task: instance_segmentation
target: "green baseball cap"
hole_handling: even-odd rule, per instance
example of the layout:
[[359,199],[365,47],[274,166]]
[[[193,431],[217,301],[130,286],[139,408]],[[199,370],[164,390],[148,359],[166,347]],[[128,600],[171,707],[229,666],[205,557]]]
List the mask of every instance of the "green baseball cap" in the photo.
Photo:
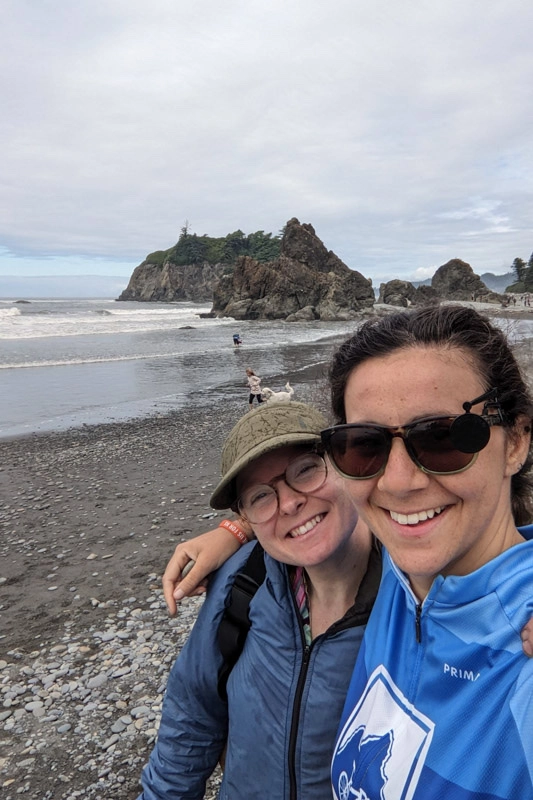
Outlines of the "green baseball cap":
[[287,445],[313,445],[320,442],[320,431],[327,426],[326,420],[321,413],[307,404],[293,401],[281,403],[270,403],[261,405],[256,409],[244,415],[234,427],[228,436],[223,447],[221,459],[221,470],[222,478],[211,497],[210,504],[212,508],[219,510],[231,507],[237,500],[235,478],[246,467],[264,454]]

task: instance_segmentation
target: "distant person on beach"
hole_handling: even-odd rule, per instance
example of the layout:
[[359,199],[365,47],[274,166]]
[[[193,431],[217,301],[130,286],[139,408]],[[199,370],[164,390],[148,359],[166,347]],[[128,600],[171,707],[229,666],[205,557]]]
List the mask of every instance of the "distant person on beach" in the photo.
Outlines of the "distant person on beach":
[[[320,455],[320,431],[326,423],[321,414],[306,404],[296,403],[264,405],[243,417],[229,434],[222,452],[222,478],[209,501],[214,509],[234,507],[254,530],[266,553],[257,550],[267,575],[250,602],[249,613],[252,624],[242,652],[226,681],[227,697],[221,696],[218,683],[223,660],[216,636],[233,581],[258,545],[249,542],[211,577],[207,596],[194,627],[171,672],[166,690],[157,742],[142,776],[143,800],[204,797],[206,782],[226,748],[220,797],[242,800],[258,797],[284,798],[290,795],[305,800],[323,800],[330,795],[330,761],[338,723],[354,661],[378,587],[381,564],[380,554],[345,490],[345,482]],[[237,544],[247,539],[239,523],[224,521],[226,534]]]
[[238,346],[242,344],[242,340],[239,333],[235,333],[237,334],[233,334],[233,342],[234,346]]
[[251,411],[253,404],[254,398],[256,399],[258,404],[262,404],[261,387],[261,378],[255,374],[255,372],[250,368],[246,368],[247,381],[250,389],[249,398],[249,407]]

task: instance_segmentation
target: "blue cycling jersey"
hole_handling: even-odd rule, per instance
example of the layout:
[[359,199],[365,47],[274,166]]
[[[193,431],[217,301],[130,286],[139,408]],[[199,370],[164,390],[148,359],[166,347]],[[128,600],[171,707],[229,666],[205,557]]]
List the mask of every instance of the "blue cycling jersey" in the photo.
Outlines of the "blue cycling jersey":
[[[422,604],[414,595],[405,576],[386,555],[382,582],[351,680],[332,761],[333,794],[336,800],[533,800],[533,661],[522,653],[520,630],[533,613],[533,540],[511,548],[470,575],[437,577]],[[528,539],[533,533],[533,525],[520,530]]]

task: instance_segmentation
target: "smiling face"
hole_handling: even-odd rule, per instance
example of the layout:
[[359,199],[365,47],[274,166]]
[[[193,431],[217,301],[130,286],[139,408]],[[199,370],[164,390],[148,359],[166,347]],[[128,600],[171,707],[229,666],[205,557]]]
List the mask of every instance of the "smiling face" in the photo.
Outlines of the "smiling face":
[[[353,502],[346,491],[345,481],[337,475],[332,467],[328,464],[328,476],[321,488],[309,494],[303,494],[292,489],[282,480],[276,480],[275,485],[279,500],[279,509],[268,522],[252,525],[257,537],[264,549],[274,558],[284,563],[306,567],[314,567],[341,560],[346,552],[358,518]],[[266,454],[245,468],[237,480],[237,491],[239,495],[254,484],[267,484],[283,475],[289,463],[305,451],[297,447],[284,447]],[[369,539],[365,546],[369,547]]]
[[[421,471],[410,458],[401,439],[394,438],[387,464],[383,473],[375,478],[348,482],[348,488],[366,522],[385,546],[398,566],[409,575],[414,590],[420,598],[424,597],[437,574],[468,574],[520,540],[512,517],[510,499],[510,479],[527,455],[528,437],[524,435],[518,441],[503,427],[492,427],[488,445],[479,454],[472,466],[462,473],[445,476],[427,474]],[[402,426],[425,417],[462,414],[463,403],[481,395],[486,389],[471,358],[461,350],[416,346],[366,360],[354,369],[346,383],[345,398],[346,422],[351,423],[372,423],[384,426]],[[481,413],[482,407],[473,407],[473,413]]]

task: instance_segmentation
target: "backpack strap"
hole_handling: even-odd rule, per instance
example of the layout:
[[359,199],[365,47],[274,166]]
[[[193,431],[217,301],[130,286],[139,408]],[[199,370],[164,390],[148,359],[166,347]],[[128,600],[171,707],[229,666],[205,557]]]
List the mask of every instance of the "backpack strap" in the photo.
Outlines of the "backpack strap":
[[243,649],[251,623],[249,617],[249,606],[253,597],[264,580],[266,572],[264,557],[264,550],[260,544],[256,543],[242,569],[236,574],[217,633],[217,642],[224,661],[218,676],[218,693],[222,700],[227,700],[226,685],[229,676]]

